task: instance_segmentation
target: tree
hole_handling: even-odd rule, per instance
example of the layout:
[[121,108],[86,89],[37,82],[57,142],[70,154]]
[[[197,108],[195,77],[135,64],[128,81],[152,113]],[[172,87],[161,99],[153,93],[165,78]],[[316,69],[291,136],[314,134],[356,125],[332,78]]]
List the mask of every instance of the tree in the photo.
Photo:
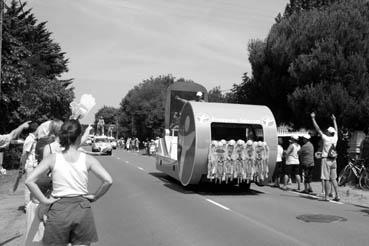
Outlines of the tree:
[[164,130],[164,117],[166,95],[166,91],[169,85],[173,84],[175,80],[174,76],[168,75],[166,76],[161,76],[154,78],[152,77],[143,81],[128,92],[126,96],[122,100],[120,104],[119,115],[119,124],[123,132],[123,136],[135,136],[141,139],[150,138],[161,135]]
[[220,87],[221,86],[217,86],[210,90],[209,89],[208,96],[208,101],[211,102],[215,102],[224,103],[228,102],[227,93],[223,93]]
[[279,122],[293,123],[298,127],[311,127],[309,113],[314,110],[320,115],[328,117],[333,113],[337,116],[338,124],[354,129],[360,129],[367,125],[369,117],[369,76],[368,72],[369,56],[369,3],[363,0],[323,1],[291,0],[283,16],[279,15],[276,22],[272,27],[265,41],[253,40],[249,43],[249,59],[252,66],[252,78],[246,77],[241,85],[234,88],[234,92],[241,96],[243,91],[243,102],[268,105]]
[[27,119],[40,122],[48,118],[67,118],[69,114],[69,103],[73,100],[74,96],[73,87],[70,87],[72,80],[61,80],[57,78],[64,72],[68,71],[67,66],[67,60],[59,45],[51,39],[51,33],[46,29],[45,22],[37,23],[35,16],[31,13],[31,9],[25,10],[25,2],[20,6],[17,1],[13,0],[7,8],[4,14],[3,27],[2,73],[2,94],[0,98],[0,131],[5,131],[12,128]]
[[[104,106],[100,109],[99,109],[95,115],[95,130],[96,128],[99,120],[101,117],[104,121],[105,126],[104,127],[104,132],[106,133],[110,125],[115,125],[117,124],[119,109],[109,106]],[[95,132],[97,132],[96,129]]]

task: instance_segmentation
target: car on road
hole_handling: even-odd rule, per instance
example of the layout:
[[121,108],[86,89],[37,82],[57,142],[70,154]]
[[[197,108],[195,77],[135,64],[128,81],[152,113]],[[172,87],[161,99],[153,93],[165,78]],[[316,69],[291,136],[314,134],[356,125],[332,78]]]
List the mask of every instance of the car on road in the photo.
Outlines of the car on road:
[[110,155],[112,154],[112,150],[113,148],[110,141],[109,140],[107,136],[95,136],[91,147],[92,148],[92,152],[101,152],[104,154]]

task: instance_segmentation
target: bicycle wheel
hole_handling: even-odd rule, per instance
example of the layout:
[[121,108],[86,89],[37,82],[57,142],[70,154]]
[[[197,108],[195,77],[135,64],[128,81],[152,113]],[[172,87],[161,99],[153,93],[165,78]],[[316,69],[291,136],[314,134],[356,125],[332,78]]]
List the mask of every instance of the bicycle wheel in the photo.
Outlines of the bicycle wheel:
[[339,173],[338,180],[338,184],[339,186],[343,186],[348,182],[349,178],[351,175],[352,170],[351,169],[349,166],[347,166]]
[[369,172],[368,170],[364,170],[361,174],[359,180],[359,185],[361,189],[369,189]]

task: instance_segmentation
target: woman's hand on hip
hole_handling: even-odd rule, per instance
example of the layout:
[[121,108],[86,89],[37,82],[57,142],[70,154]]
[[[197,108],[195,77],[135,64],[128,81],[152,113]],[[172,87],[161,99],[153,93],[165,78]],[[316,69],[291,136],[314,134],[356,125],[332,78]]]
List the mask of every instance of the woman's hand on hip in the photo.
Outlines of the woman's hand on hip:
[[97,201],[96,200],[96,196],[93,194],[85,194],[87,195],[84,195],[82,196],[91,202]]

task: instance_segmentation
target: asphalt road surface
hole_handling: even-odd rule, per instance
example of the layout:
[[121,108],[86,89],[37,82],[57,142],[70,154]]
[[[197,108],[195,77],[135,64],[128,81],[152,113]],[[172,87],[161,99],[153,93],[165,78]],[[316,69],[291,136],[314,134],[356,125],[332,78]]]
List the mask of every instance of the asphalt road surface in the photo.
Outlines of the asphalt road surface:
[[[97,157],[113,177],[114,183],[110,191],[102,198],[93,205],[99,237],[99,242],[93,245],[116,246],[122,245],[135,246],[195,246],[240,245],[369,245],[368,229],[369,225],[369,209],[341,203],[325,202],[293,192],[287,192],[266,186],[260,187],[252,184],[250,191],[246,192],[234,187],[214,185],[207,185],[199,187],[184,188],[176,181],[155,169],[155,159],[141,154],[114,149],[113,156],[101,156]],[[97,178],[91,177],[91,191],[97,187],[98,183]]]

